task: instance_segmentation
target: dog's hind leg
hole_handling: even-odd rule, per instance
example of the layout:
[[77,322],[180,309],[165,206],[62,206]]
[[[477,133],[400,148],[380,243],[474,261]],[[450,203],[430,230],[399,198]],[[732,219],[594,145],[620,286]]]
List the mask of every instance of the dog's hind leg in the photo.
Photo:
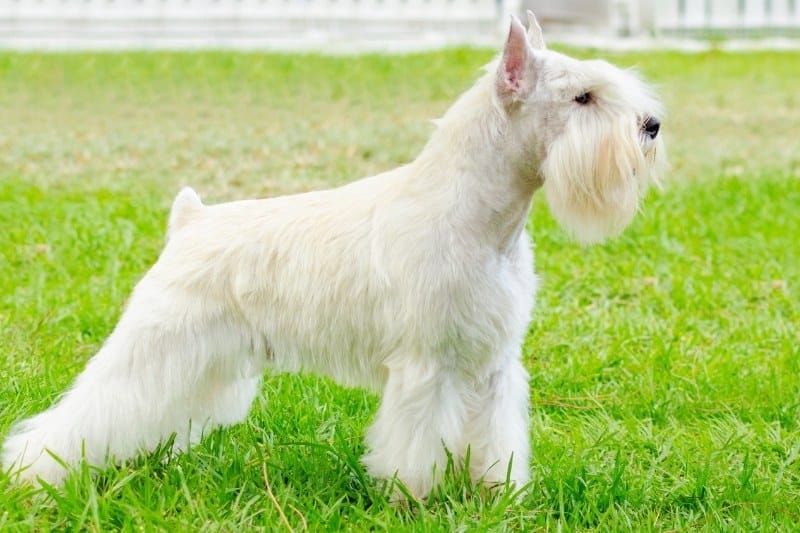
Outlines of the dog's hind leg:
[[391,478],[395,475],[416,498],[424,498],[445,471],[447,464],[447,451],[452,452],[456,460],[460,460],[463,453],[463,427],[466,414],[466,395],[470,394],[469,387],[459,375],[435,362],[417,360],[410,363],[404,360],[402,365],[390,366],[381,404],[374,422],[367,432],[366,441],[368,452],[362,460],[371,475],[381,478]]
[[[84,457],[89,464],[102,465],[109,459],[125,460],[142,451],[150,450],[176,432],[176,446],[184,448],[198,437],[206,420],[189,422],[196,414],[197,389],[207,385],[209,370],[221,366],[226,354],[247,352],[249,343],[246,326],[235,322],[222,304],[162,281],[151,271],[137,286],[119,323],[100,351],[91,359],[70,390],[50,409],[16,425],[3,445],[2,454],[3,467],[23,479],[34,481],[38,476],[50,483],[59,483],[67,473],[61,463],[73,468]],[[244,390],[237,393],[222,391],[220,397],[236,398],[207,407],[208,418],[224,424],[244,415],[257,386],[252,380]],[[59,462],[49,454],[58,456]],[[235,403],[235,408],[225,413]]]
[[228,426],[239,423],[245,419],[260,388],[264,366],[263,361],[256,358],[259,351],[224,360],[211,366],[206,372],[202,382],[192,393],[190,418],[192,422],[191,432],[188,438],[190,444],[199,440],[200,433],[222,426]]
[[193,406],[193,414],[191,418],[193,422],[206,420],[205,429],[236,424],[244,420],[248,414],[254,399],[260,389],[261,377],[243,377],[239,379],[216,382],[212,388],[202,391],[197,397],[198,403]]
[[529,457],[530,453],[528,404],[529,394],[528,375],[518,356],[511,358],[499,369],[491,373],[477,384],[476,402],[470,405],[469,416],[470,423],[467,429],[466,438],[470,446],[470,474],[475,481],[482,479],[488,487],[500,486],[508,480],[513,484],[516,489],[520,489],[529,481]]

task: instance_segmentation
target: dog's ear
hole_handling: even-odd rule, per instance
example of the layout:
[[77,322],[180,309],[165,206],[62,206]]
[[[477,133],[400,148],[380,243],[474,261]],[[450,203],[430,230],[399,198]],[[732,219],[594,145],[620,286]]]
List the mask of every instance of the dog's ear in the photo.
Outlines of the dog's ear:
[[517,18],[512,14],[509,33],[498,68],[496,85],[498,96],[506,103],[522,100],[529,95],[533,87],[533,74],[530,63],[532,58],[532,50],[525,29]]
[[527,34],[530,43],[533,48],[537,50],[544,50],[547,48],[543,37],[542,30],[534,14],[531,10],[527,10],[528,26]]

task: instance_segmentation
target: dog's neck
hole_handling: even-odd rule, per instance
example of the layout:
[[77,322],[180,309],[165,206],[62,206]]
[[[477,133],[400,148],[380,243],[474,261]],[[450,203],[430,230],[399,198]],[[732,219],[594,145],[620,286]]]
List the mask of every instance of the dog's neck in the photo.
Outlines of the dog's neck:
[[508,146],[508,117],[495,95],[493,74],[487,74],[457,100],[437,124],[437,129],[414,163],[419,171],[416,175],[434,189],[447,191],[452,203],[452,214],[479,239],[503,252],[513,249],[527,221],[532,195],[541,183],[536,177],[525,175],[522,165],[511,156],[515,151]]

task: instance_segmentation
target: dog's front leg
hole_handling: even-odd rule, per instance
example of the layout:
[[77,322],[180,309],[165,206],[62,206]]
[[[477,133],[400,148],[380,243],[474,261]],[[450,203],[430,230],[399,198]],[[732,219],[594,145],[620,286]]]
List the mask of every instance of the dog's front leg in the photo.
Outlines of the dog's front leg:
[[368,452],[362,460],[372,476],[387,479],[396,475],[414,497],[425,498],[446,469],[448,449],[457,461],[463,457],[463,429],[466,412],[467,397],[471,394],[469,387],[453,369],[445,368],[437,362],[409,358],[396,359],[390,366],[381,404],[374,422],[367,432],[366,441]]
[[469,416],[470,423],[467,429],[466,437],[470,445],[470,473],[474,480],[482,479],[488,487],[498,487],[509,481],[517,489],[521,489],[529,481],[529,456],[530,452],[528,403],[529,399],[528,375],[517,354],[506,361],[503,366],[488,375],[478,383],[476,401],[470,405]]

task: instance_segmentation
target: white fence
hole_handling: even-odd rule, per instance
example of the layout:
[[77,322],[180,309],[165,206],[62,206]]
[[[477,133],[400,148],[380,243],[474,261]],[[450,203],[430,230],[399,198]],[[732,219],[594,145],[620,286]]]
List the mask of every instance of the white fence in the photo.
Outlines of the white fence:
[[653,20],[655,29],[659,32],[682,35],[725,36],[745,36],[750,35],[773,36],[800,36],[800,0],[683,0],[681,1],[656,1]]
[[554,26],[568,33],[581,32],[585,35],[620,36],[636,35],[653,36],[724,37],[763,36],[800,36],[800,0],[613,0],[601,1],[579,0],[522,0],[523,7],[531,7],[550,28]]
[[372,48],[425,48],[457,43],[494,44],[499,31],[499,21],[509,16],[505,10],[516,3],[500,0],[0,0],[0,47],[117,48],[162,47],[173,48],[214,47],[342,50]]
[[548,28],[566,28],[585,35],[724,36],[800,36],[800,0],[361,0],[0,0],[0,48],[261,48],[334,51],[371,49],[376,50],[420,49],[456,44],[497,45],[510,13],[533,7]]

